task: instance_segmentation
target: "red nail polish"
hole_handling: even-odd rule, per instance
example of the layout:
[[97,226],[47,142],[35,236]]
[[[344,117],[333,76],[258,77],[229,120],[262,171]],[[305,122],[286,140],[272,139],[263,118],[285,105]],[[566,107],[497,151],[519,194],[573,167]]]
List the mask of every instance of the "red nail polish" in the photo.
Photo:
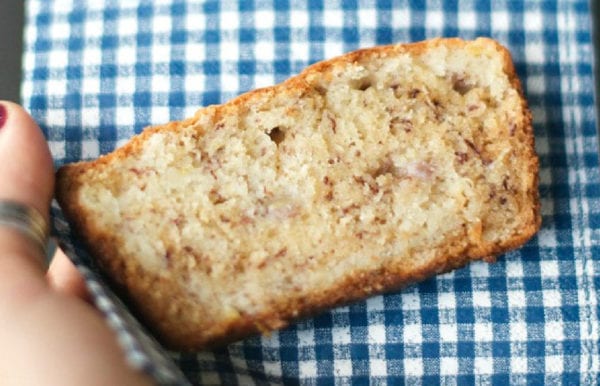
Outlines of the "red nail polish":
[[0,105],[0,129],[3,127],[6,121],[7,115],[7,111],[5,106],[1,104]]

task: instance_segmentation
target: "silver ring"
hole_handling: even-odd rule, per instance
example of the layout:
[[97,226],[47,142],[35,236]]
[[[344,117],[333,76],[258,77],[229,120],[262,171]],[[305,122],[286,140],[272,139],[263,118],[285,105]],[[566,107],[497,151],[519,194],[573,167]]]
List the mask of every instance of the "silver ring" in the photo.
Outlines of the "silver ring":
[[45,255],[49,236],[49,227],[43,216],[34,208],[29,206],[12,201],[4,200],[0,200],[0,225],[7,226],[15,229],[35,243]]

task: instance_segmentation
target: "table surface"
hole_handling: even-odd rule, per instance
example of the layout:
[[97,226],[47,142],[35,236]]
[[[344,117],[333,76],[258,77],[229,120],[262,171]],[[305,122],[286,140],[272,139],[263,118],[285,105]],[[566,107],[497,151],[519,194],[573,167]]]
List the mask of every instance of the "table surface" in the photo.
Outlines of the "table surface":
[[2,1],[0,4],[0,36],[3,37],[0,41],[0,99],[5,99],[13,101],[20,101],[21,64],[24,15],[24,6],[22,1]]

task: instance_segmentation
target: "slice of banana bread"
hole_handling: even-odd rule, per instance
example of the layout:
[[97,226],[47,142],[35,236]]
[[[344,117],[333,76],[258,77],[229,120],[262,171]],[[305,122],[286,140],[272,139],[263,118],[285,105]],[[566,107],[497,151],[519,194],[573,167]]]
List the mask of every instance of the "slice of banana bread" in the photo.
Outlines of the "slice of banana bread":
[[371,295],[395,289],[475,260],[489,258],[523,244],[539,229],[540,220],[537,185],[538,164],[530,115],[508,51],[493,40],[436,39],[429,41],[364,49],[314,65],[280,85],[250,92],[222,105],[202,108],[193,118],[147,129],[120,149],[95,161],[67,165],[58,172],[57,197],[68,219],[117,286],[123,289],[140,316],[169,348],[194,350],[221,344],[259,332],[280,328],[296,318]]

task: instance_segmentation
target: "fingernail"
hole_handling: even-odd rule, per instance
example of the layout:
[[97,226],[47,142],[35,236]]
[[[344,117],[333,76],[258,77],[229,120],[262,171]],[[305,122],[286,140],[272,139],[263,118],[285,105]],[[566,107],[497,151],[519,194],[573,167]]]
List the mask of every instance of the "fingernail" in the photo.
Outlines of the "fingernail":
[[7,115],[7,111],[5,106],[1,104],[0,105],[0,128],[1,130],[6,121]]

